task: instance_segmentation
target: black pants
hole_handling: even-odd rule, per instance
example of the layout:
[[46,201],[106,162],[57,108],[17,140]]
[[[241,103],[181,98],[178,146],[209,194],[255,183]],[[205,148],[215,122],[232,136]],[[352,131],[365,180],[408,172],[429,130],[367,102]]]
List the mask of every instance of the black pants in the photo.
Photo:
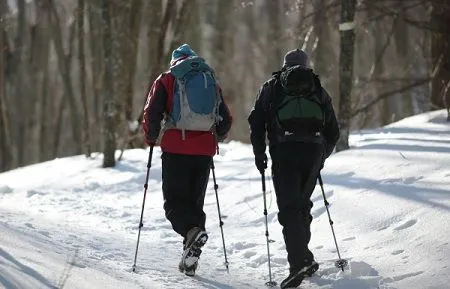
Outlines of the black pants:
[[283,228],[283,234],[288,255],[288,260],[291,269],[300,268],[304,266],[305,262],[309,262],[314,259],[312,252],[307,248],[311,237],[310,225],[312,221],[311,210],[313,204],[310,199],[322,164],[323,146],[317,144],[297,142],[298,143],[287,143],[278,145],[270,149],[272,160],[272,174],[279,212],[278,215],[279,222]]
[[196,155],[183,155],[164,152],[162,155],[162,186],[164,201],[164,208],[166,217],[171,223],[174,230],[179,234],[185,238],[188,231],[194,227],[199,227],[205,229],[206,216],[203,210],[206,189],[208,183],[212,159],[212,157]]

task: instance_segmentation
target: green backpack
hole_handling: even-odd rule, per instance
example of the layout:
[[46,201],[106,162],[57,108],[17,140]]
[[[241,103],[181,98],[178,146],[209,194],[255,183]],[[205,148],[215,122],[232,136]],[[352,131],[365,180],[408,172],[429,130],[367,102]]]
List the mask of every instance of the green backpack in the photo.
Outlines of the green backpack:
[[281,93],[278,94],[274,104],[273,103],[275,121],[281,138],[293,139],[293,140],[310,136],[314,137],[320,135],[324,125],[324,113],[322,99],[322,88],[319,80],[312,70],[301,66],[295,66],[284,69],[279,75],[279,80],[281,87]]

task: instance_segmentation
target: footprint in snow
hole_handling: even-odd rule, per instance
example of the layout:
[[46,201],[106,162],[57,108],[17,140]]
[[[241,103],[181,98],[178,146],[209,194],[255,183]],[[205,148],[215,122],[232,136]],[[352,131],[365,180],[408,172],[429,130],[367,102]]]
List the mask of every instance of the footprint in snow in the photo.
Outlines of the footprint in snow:
[[[323,197],[321,194],[311,199],[311,200],[314,204],[316,201],[323,201]],[[334,191],[333,190],[329,190],[331,191],[325,193],[327,199],[329,199],[334,195]]]
[[404,250],[396,250],[391,253],[393,255],[398,255],[404,252]]
[[350,262],[350,266],[351,272],[352,277],[358,277],[369,276],[373,277],[375,276],[379,276],[379,274],[377,270],[376,270],[370,265],[364,262],[360,262],[352,261],[354,262]]
[[45,193],[38,191],[34,190],[30,190],[28,191],[27,192],[27,197],[30,198],[35,195],[39,195],[41,196],[46,195]]
[[393,183],[399,183],[403,181],[403,179],[399,178],[392,178],[388,179],[385,179],[381,182],[384,183],[390,184]]
[[342,240],[345,241],[349,241],[354,240],[357,238],[355,237],[350,237]]
[[383,279],[384,282],[388,283],[400,281],[408,278],[420,275],[425,272],[423,271],[416,271],[418,272],[413,272],[405,274],[395,276]]
[[388,227],[389,229],[389,225],[384,225],[386,226],[383,226],[376,230],[378,231],[382,231],[387,229]]
[[153,222],[158,223],[162,223],[166,222],[166,219],[164,218],[158,218],[153,220],[155,221]]
[[47,231],[39,231],[37,232],[47,237],[50,237],[50,233]]
[[[316,219],[324,213],[326,212],[326,208],[323,206],[324,207],[320,207],[314,211],[312,213],[313,218]],[[330,206],[328,207],[331,207],[331,203]]]
[[256,255],[257,253],[253,251],[248,251],[246,252],[242,255],[246,258],[250,258]]
[[8,194],[13,193],[14,190],[8,186],[0,186],[0,195],[2,194],[6,194],[4,195]]
[[234,244],[232,244],[232,248],[233,247],[237,250],[243,250],[255,247],[257,245],[254,243],[238,242]]
[[417,220],[413,219],[411,220],[410,220],[399,226],[395,228],[393,229],[397,231],[398,231],[406,229],[416,224],[417,222]]
[[24,225],[29,228],[34,229],[36,228],[30,223],[25,223]]
[[403,181],[404,184],[412,184],[422,179],[424,177],[407,177],[409,178],[405,178]]
[[253,195],[255,196],[250,196],[246,197],[242,200],[236,203],[237,204],[247,203],[260,198],[260,195]]
[[85,266],[87,265],[82,264],[78,262],[75,261],[70,264],[75,267],[82,268],[82,269],[87,267]]

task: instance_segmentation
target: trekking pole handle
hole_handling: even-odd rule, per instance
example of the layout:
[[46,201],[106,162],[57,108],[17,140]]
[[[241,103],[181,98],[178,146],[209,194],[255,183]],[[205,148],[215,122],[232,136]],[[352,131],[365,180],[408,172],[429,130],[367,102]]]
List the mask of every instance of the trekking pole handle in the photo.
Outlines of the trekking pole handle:
[[261,172],[262,184],[262,189],[264,193],[266,191],[265,176],[265,172],[263,171]]

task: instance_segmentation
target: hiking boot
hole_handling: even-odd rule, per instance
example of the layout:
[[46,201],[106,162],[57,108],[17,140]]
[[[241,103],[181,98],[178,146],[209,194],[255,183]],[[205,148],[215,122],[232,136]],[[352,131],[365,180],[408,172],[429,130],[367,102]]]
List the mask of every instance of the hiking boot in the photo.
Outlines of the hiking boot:
[[[188,267],[186,266],[185,265],[183,257],[182,259],[179,263],[178,267],[180,272],[185,273],[185,275],[192,277],[195,275],[195,272],[198,266],[198,259],[193,265]],[[197,256],[199,260],[199,258],[202,252],[199,248],[195,250],[193,255]]]
[[[186,240],[183,253],[182,258],[179,265],[179,268],[183,267],[186,274],[186,269],[191,269],[195,267],[196,269],[196,263],[197,263],[201,253],[201,247],[203,247],[208,239],[207,233],[203,230],[197,227],[195,227],[188,231],[186,236]],[[194,271],[195,274],[195,268]]]
[[310,277],[318,270],[319,266],[317,262],[313,261],[309,264],[303,267],[298,269],[296,268],[292,268],[291,267],[289,276],[284,280],[282,281],[281,286],[280,284],[281,289],[290,288],[295,288],[300,285],[304,278],[306,277]]

